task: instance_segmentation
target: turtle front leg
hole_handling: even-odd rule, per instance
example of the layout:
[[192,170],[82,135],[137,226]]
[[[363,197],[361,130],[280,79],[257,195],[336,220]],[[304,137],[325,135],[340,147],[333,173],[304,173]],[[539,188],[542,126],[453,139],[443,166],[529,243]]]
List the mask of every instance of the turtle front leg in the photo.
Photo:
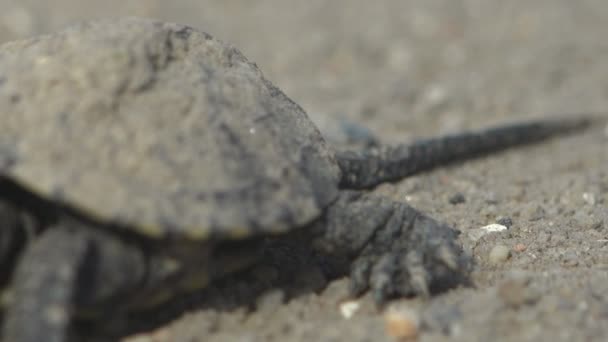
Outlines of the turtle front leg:
[[16,257],[19,252],[24,246],[26,238],[26,232],[21,227],[20,218],[20,214],[17,208],[5,202],[0,200],[0,286],[3,286],[10,276],[13,264]]
[[461,283],[467,278],[466,258],[462,254],[456,243],[456,232],[408,205],[354,191],[345,191],[320,222],[324,233],[313,244],[322,252],[347,261],[350,267],[352,295],[358,295],[367,290],[371,290],[377,303],[382,304],[388,299],[396,297],[418,295],[427,296],[434,292],[443,290]]
[[[2,291],[12,275],[16,261],[24,249],[26,245],[32,241],[40,232],[41,228],[36,219],[20,208],[5,200],[0,200],[0,290]],[[0,291],[0,308],[4,305],[4,293]]]
[[76,226],[72,224],[64,224],[51,227],[27,247],[17,266],[11,286],[11,293],[5,317],[2,341],[23,342],[33,342],[37,341],[58,342],[67,341],[71,324],[75,316],[86,309],[111,308],[113,303],[119,308],[120,301],[137,289],[146,281],[148,263],[142,251],[134,246],[103,232]]

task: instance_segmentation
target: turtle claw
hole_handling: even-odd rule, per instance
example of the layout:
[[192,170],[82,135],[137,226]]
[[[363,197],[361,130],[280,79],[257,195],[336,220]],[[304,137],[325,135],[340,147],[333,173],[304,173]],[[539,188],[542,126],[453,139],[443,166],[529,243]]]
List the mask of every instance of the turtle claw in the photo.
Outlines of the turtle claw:
[[385,300],[394,294],[396,290],[395,286],[396,284],[394,280],[397,276],[398,266],[398,261],[395,255],[385,255],[372,267],[372,271],[370,275],[370,285],[372,294],[376,303],[380,305],[384,304]]
[[349,289],[351,296],[355,297],[360,295],[364,292],[369,289],[370,285],[369,283],[370,279],[371,270],[373,265],[372,261],[368,259],[357,259],[351,267]]
[[406,259],[405,272],[408,276],[409,280],[407,284],[402,284],[402,290],[406,296],[408,291],[416,295],[428,298],[430,295],[430,291],[429,284],[432,279],[432,275],[424,268],[422,257],[419,253],[414,252],[412,253],[408,253],[408,258]]
[[[368,279],[366,280],[375,302],[379,306],[383,306],[389,299],[398,297],[413,296],[429,297],[431,293],[430,288],[430,283],[432,280],[432,274],[427,271],[422,263],[422,256],[416,253],[411,253],[394,251],[381,256],[371,268]],[[357,284],[350,287],[352,288],[361,288],[361,278],[355,279],[353,276],[351,284]]]

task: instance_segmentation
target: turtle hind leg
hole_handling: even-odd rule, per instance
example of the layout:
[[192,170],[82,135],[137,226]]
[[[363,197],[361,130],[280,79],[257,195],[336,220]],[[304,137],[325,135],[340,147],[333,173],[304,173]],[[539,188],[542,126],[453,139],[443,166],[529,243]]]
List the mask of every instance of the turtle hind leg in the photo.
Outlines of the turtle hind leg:
[[406,204],[354,191],[345,191],[326,213],[322,220],[323,228],[322,233],[314,242],[313,246],[323,254],[343,260],[350,260],[349,264],[352,295],[359,295],[365,291],[370,290],[379,305],[391,298],[416,295],[425,296],[459,285],[467,283],[469,261],[456,244],[457,233],[447,226],[436,221]]
[[5,315],[2,340],[16,342],[33,342],[37,341],[56,342],[68,341],[73,321],[81,308],[94,308],[101,302],[109,302],[111,298],[120,297],[121,293],[133,291],[144,281],[146,273],[145,259],[139,250],[107,234],[89,229],[67,225],[50,227],[39,238],[26,248],[15,271],[11,287],[12,292]]
[[452,229],[419,212],[406,204],[394,203],[391,215],[385,226],[380,228],[368,242],[351,266],[351,292],[356,296],[369,288],[377,304],[382,304],[393,297],[416,296],[428,297],[432,294],[442,292],[456,286],[466,284],[469,270],[466,257],[456,244],[456,234]]

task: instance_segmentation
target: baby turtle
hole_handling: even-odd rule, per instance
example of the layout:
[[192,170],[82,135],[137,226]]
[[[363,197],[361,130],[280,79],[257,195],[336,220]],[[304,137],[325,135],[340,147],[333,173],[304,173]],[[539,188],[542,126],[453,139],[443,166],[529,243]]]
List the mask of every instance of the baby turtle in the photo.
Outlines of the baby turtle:
[[395,296],[426,295],[466,273],[452,230],[404,203],[376,197],[361,191],[386,181],[393,181],[436,165],[544,138],[585,126],[585,119],[531,122],[391,147],[377,147],[359,152],[335,152],[325,142],[304,111],[268,81],[238,50],[204,33],[185,26],[132,18],[85,23],[55,34],[4,44],[0,49],[0,200],[3,216],[0,249],[2,273],[13,273],[4,318],[3,340],[12,342],[65,341],[75,319],[84,318],[102,323],[105,317],[152,307],[179,293],[205,287],[209,282],[253,264],[266,237],[296,234],[319,255],[348,261],[354,295],[370,289],[379,302]]

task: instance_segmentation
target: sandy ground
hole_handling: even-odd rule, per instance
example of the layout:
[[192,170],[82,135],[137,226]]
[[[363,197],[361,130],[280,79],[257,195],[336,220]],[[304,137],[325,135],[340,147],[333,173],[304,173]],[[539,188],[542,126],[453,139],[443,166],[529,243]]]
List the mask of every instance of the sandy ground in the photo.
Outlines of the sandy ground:
[[[331,1],[229,0],[117,0],[97,1],[67,0],[0,0],[0,42],[47,32],[74,22],[97,17],[137,15],[190,24],[238,46],[274,83],[305,108],[333,142],[342,143],[337,121],[348,120],[368,127],[385,142],[407,141],[413,138],[485,126],[519,118],[600,111],[608,112],[608,41],[608,3],[600,0],[539,0],[535,1],[463,0],[335,0]],[[377,312],[368,297],[344,304],[347,280],[337,280],[320,290],[286,300],[280,290],[270,291],[256,300],[255,310],[237,306],[230,310],[194,308],[152,331],[130,337],[126,341],[391,341],[411,323],[416,323],[419,341],[605,341],[608,335],[608,153],[608,129],[604,123],[584,133],[440,169],[377,188],[376,192],[411,204],[461,231],[461,243],[475,260],[471,287],[456,289],[426,301],[414,299],[396,301],[384,312]],[[499,221],[510,228],[479,238],[479,228]],[[341,309],[359,306],[349,319]]]

